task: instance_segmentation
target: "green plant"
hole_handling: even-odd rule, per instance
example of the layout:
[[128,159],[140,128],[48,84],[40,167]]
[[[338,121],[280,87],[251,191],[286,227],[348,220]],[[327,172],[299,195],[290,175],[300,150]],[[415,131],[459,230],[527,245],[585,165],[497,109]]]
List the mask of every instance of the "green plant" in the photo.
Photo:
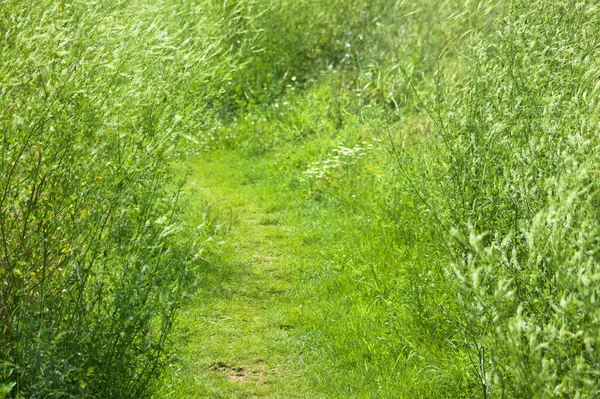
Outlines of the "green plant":
[[227,79],[226,57],[207,48],[213,25],[179,25],[178,17],[200,13],[199,4],[104,2],[35,2],[3,1],[0,13],[2,63],[0,67],[0,152],[0,264],[1,282],[0,382],[12,387],[11,395],[27,397],[147,397],[164,365],[175,313],[192,286],[199,242],[180,233],[185,227],[179,217],[180,183],[172,182],[171,163],[181,154],[180,141],[213,116],[210,106],[221,94],[219,79]]

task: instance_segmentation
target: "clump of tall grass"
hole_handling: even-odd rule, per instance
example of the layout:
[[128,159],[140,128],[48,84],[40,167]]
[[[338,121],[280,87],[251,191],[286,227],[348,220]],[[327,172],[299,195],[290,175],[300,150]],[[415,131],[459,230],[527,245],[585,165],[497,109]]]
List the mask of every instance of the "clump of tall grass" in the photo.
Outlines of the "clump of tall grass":
[[252,112],[252,108],[271,104],[287,92],[301,89],[311,84],[323,69],[343,64],[354,50],[349,42],[359,45],[360,32],[375,24],[387,8],[393,6],[387,1],[367,1],[363,0],[329,1],[306,0],[299,2],[284,0],[248,0],[244,1],[218,3],[217,10],[225,22],[221,25],[227,42],[239,57],[240,67],[236,69],[229,86],[224,116],[228,119],[237,112]]
[[597,248],[596,195],[599,102],[598,98],[600,67],[598,63],[599,9],[593,2],[524,2],[516,0],[481,7],[453,16],[482,22],[461,37],[460,52],[448,59],[451,47],[444,48],[430,77],[430,90],[420,91],[424,86],[414,79],[400,60],[398,80],[407,82],[416,98],[412,103],[429,116],[431,133],[418,148],[428,183],[405,170],[411,155],[394,148],[401,170],[402,181],[409,182],[428,213],[436,216],[428,221],[440,232],[440,245],[452,248],[453,267],[441,266],[439,278],[455,282],[447,288],[457,306],[445,316],[453,326],[452,340],[465,349],[470,359],[472,375],[481,397],[591,397],[598,395],[597,340],[600,317],[595,305],[598,279]]
[[18,397],[146,397],[164,365],[174,315],[193,281],[195,243],[178,234],[184,227],[179,219],[179,186],[171,181],[170,165],[179,151],[178,143],[205,123],[213,113],[233,64],[213,36],[215,25],[207,21],[201,3],[133,3],[115,0],[90,2],[4,1],[0,9],[0,51],[3,57],[0,66],[0,282],[0,383]]
[[598,359],[596,349],[600,314],[594,305],[599,271],[597,261],[597,224],[593,215],[597,212],[598,124],[599,31],[600,11],[594,2],[568,2],[558,3],[510,1],[489,28],[474,36],[468,78],[455,88],[457,101],[449,103],[440,135],[447,150],[447,180],[442,185],[448,214],[458,236],[468,238],[467,250],[458,250],[462,258],[455,267],[462,288],[458,300],[463,303],[483,397],[587,397],[598,395]]

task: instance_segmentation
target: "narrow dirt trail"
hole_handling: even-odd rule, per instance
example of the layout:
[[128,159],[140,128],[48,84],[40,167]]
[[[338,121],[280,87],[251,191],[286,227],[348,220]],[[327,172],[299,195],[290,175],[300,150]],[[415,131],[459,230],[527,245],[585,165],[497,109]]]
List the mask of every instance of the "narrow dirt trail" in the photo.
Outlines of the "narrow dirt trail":
[[222,220],[230,219],[231,229],[224,239],[217,264],[211,265],[205,277],[197,300],[184,311],[182,322],[186,344],[182,356],[184,367],[180,398],[319,398],[318,394],[312,391],[307,377],[309,350],[302,349],[308,345],[302,334],[304,311],[297,287],[308,264],[319,262],[314,240],[300,227],[294,216],[294,212],[284,194],[256,180],[256,176],[243,167],[242,161],[213,157],[199,163],[194,169],[189,182],[191,192],[201,201],[208,201],[223,212]]

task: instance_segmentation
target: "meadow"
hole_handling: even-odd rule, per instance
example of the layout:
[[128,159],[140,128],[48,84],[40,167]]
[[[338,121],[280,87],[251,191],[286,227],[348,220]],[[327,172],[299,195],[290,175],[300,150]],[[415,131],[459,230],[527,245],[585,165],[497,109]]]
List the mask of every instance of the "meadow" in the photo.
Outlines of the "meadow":
[[0,0],[0,398],[517,398],[600,398],[600,309],[599,177],[600,169],[600,7],[594,1],[334,0],[108,0],[102,1]]

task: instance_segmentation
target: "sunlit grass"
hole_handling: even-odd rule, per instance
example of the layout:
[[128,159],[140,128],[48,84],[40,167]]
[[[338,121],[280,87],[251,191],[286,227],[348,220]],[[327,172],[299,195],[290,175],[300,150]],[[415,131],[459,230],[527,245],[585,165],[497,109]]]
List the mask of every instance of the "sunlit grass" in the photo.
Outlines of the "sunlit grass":
[[[439,398],[578,398],[598,396],[598,222],[598,162],[600,9],[593,1],[372,1],[254,0],[232,1],[6,1],[0,3],[0,275],[0,397],[216,397]],[[257,384],[239,384],[240,367]],[[242,323],[245,316],[257,318],[257,329]],[[188,302],[179,325],[176,318],[183,301]],[[214,196],[198,188],[211,183]],[[218,321],[228,311],[234,321]]]

